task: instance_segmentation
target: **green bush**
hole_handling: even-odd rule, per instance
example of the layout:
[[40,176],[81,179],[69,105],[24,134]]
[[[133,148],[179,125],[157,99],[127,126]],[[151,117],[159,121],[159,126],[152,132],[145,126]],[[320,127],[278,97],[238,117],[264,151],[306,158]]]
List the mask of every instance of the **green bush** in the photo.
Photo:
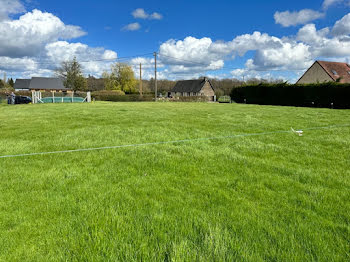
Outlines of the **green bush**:
[[231,94],[232,100],[238,103],[242,103],[266,105],[297,106],[305,107],[346,108],[350,108],[350,84],[330,83],[299,85],[291,85],[286,83],[276,84],[270,84],[248,85],[232,89]]
[[220,98],[219,96],[218,102],[221,103],[231,103],[231,97],[229,96],[221,96]]

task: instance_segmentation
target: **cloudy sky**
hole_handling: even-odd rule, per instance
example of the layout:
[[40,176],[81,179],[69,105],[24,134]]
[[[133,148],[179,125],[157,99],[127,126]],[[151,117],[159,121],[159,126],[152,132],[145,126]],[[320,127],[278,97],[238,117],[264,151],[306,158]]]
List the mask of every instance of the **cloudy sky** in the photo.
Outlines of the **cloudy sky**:
[[34,76],[51,76],[54,70],[62,61],[76,57],[82,63],[85,75],[90,74],[98,77],[117,60],[127,62],[136,67],[139,63],[143,64],[145,78],[151,78],[153,65],[152,53],[156,50],[159,54],[159,78],[180,79],[189,79],[204,75],[220,78],[247,78],[251,77],[280,78],[293,82],[317,59],[350,62],[350,0],[313,0],[309,1],[251,0],[242,1],[222,0],[182,0],[172,1],[148,0],[121,1],[107,0],[94,1],[80,0],[0,0],[0,74],[6,72],[8,77],[23,78]]

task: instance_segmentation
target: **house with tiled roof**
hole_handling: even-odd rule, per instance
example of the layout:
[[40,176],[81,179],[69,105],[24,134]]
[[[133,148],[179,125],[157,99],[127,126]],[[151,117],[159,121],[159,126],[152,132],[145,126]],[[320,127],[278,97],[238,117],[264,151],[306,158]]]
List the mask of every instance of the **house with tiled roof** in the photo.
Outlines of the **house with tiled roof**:
[[346,63],[335,62],[321,61],[316,61],[305,73],[297,82],[296,84],[323,83],[328,82],[350,83],[350,65]]

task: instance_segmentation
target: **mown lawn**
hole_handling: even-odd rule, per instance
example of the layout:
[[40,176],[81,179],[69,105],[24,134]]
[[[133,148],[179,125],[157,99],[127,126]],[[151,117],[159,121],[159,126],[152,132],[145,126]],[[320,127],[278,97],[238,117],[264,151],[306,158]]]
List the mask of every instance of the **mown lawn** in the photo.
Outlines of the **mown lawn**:
[[[103,150],[10,158],[0,158],[0,261],[264,261],[350,261],[350,126],[350,110],[338,110],[242,105],[191,103],[100,103],[89,104],[57,104],[12,106],[0,105],[0,156],[74,149],[134,144],[290,130],[290,128],[306,129],[303,137],[290,133],[279,133],[251,136]],[[309,129],[315,127],[326,127],[331,125],[341,125],[333,128]]]

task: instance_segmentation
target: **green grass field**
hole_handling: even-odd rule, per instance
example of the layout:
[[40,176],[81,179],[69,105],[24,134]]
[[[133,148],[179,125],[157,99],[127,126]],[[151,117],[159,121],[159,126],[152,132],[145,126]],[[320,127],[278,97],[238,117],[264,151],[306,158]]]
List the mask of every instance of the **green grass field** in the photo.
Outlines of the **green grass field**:
[[188,142],[81,152],[6,158],[0,158],[0,261],[264,261],[350,261],[350,126],[318,129],[308,128],[350,124],[350,110],[338,110],[225,104],[186,103],[98,103],[90,104],[53,104],[16,106],[0,105],[0,156],[75,149],[147,143],[290,130],[290,128],[305,129],[304,136],[300,137],[290,132],[209,140],[196,140]]

